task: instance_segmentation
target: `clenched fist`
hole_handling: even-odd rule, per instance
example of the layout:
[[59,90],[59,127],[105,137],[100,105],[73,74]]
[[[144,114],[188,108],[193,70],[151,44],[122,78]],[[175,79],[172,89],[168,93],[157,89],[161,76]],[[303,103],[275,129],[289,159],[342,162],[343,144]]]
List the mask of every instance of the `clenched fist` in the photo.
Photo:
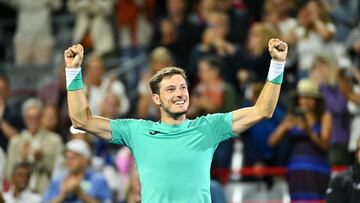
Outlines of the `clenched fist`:
[[84,54],[84,50],[82,46],[83,45],[78,44],[70,47],[66,50],[65,50],[64,54],[64,58],[66,65],[67,68],[78,68],[81,66]]
[[273,60],[282,62],[286,60],[286,59],[288,48],[287,44],[279,39],[275,39],[273,38],[269,40],[268,47],[270,54]]

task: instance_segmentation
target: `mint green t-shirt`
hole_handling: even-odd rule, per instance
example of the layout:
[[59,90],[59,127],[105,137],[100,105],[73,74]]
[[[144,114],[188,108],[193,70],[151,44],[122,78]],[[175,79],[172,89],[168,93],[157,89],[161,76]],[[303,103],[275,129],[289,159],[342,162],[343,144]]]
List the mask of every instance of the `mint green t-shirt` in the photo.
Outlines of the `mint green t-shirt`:
[[210,168],[213,154],[219,143],[234,136],[232,129],[232,113],[218,113],[197,118],[193,120],[186,119],[181,125],[170,125],[163,123],[144,120],[130,119],[123,119],[111,120],[112,140],[109,142],[117,144],[123,144],[129,147],[134,156],[140,179],[141,189],[142,203],[211,203],[210,188]]

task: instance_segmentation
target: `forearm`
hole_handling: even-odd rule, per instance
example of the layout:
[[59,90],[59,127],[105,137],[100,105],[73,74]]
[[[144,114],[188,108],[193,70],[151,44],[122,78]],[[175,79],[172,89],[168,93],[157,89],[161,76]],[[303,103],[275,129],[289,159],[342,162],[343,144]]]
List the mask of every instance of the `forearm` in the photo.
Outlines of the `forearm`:
[[262,91],[261,92],[259,97],[256,102],[255,107],[259,112],[262,116],[264,118],[271,118],[272,115],[276,107],[280,93],[281,85],[272,83],[272,82],[267,81]]
[[62,192],[60,192],[58,196],[57,196],[53,199],[49,202],[51,203],[62,203],[64,201],[66,194]]
[[3,133],[7,139],[10,139],[17,134],[18,134],[18,132],[16,128],[15,128],[11,125],[5,120],[0,120],[0,128]]
[[332,31],[327,28],[325,23],[318,19],[314,21],[314,25],[316,30],[325,41],[327,41],[331,40],[334,34]]
[[86,128],[86,126],[88,122],[92,115],[90,111],[87,99],[83,90],[81,88],[80,90],[72,91],[68,91],[67,94],[68,102],[69,114],[73,125],[77,128]]
[[279,126],[275,131],[269,138],[268,140],[268,144],[271,148],[272,147],[278,144],[283,138],[286,134],[287,133],[287,129],[283,126],[285,125],[279,125]]
[[77,193],[78,198],[82,200],[85,203],[99,203],[101,202],[96,199],[90,196],[84,192],[80,189]]
[[324,151],[326,151],[328,148],[328,142],[324,141],[326,140],[321,139],[321,137],[319,136],[311,130],[307,130],[309,131],[307,132],[310,139],[317,147]]

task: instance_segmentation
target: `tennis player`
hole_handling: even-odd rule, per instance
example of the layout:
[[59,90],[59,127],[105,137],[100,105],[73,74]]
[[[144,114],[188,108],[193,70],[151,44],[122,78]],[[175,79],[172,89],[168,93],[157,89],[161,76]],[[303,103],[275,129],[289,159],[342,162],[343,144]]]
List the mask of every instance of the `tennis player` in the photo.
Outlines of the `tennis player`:
[[152,99],[159,108],[161,117],[160,121],[156,122],[146,120],[130,119],[110,119],[92,115],[83,88],[81,72],[81,66],[84,54],[83,48],[80,44],[69,47],[64,53],[66,65],[66,80],[67,84],[69,113],[73,124],[76,128],[81,129],[98,136],[112,143],[126,145],[133,152],[140,179],[141,187],[142,203],[211,203],[210,188],[210,168],[213,154],[219,143],[244,131],[259,121],[271,117],[277,103],[284,72],[285,61],[288,49],[287,44],[278,39],[271,39],[267,45],[272,58],[268,74],[268,79],[255,105],[251,107],[238,109],[232,112],[211,114],[191,120],[185,117],[189,106],[189,95],[185,73],[182,69],[174,67],[166,67],[157,72],[150,80],[150,86],[153,94]]

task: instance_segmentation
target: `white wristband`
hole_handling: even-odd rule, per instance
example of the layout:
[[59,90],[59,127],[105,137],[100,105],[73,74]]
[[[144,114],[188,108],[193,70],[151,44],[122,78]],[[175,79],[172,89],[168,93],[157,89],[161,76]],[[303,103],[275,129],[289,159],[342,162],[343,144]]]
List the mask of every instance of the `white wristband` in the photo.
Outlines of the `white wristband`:
[[281,84],[283,80],[283,76],[285,65],[285,61],[282,62],[271,60],[270,66],[269,68],[268,77],[267,79],[271,82],[277,84]]
[[65,68],[66,80],[66,84],[67,90],[72,91],[82,89],[82,80],[81,69],[80,67],[78,68]]

